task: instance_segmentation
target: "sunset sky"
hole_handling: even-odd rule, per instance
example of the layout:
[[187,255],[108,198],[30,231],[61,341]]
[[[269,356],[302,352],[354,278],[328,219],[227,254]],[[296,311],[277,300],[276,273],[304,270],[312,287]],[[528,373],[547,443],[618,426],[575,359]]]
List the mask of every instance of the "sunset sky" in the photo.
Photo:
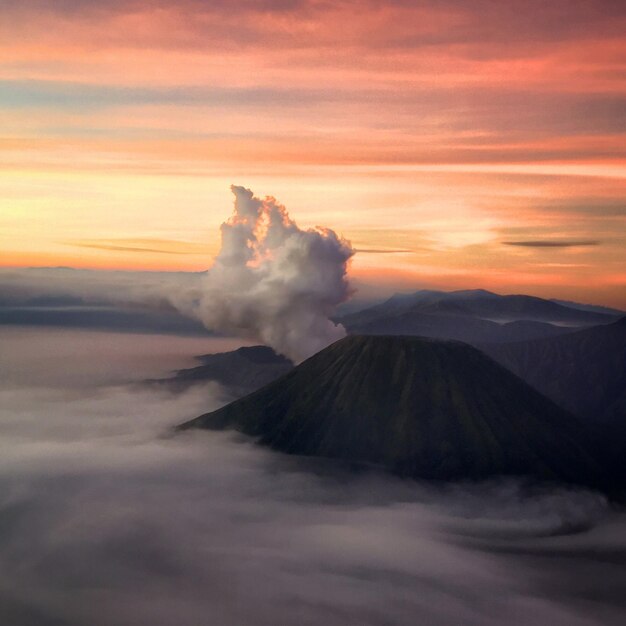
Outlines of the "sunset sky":
[[522,292],[626,307],[626,4],[621,0],[434,1],[212,0],[0,0],[0,266],[62,266],[123,269],[200,270],[208,268],[219,246],[219,226],[232,212],[231,183],[251,188],[257,196],[274,195],[301,226],[323,225],[344,234],[358,250],[350,270],[358,281],[394,289],[483,287],[504,293]]

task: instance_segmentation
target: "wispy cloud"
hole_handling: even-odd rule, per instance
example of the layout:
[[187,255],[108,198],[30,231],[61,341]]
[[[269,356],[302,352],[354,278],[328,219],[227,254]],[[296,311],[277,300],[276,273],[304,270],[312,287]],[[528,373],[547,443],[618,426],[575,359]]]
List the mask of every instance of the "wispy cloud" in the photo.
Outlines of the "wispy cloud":
[[207,249],[206,245],[197,243],[165,239],[125,239],[101,239],[70,241],[62,242],[66,245],[77,247],[111,251],[164,254],[172,254],[177,255],[206,253]]
[[393,254],[410,253],[414,251],[408,249],[396,249],[374,248],[358,248],[354,250],[356,253],[369,254]]
[[521,241],[503,241],[503,245],[536,248],[562,248],[600,246],[602,242],[595,240],[523,240]]
[[[339,3],[310,0],[31,0],[1,2],[4,19],[0,20],[0,112],[5,130],[0,138],[0,264],[204,270],[219,247],[219,226],[229,207],[228,184],[241,181],[285,198],[304,225],[327,224],[349,236],[359,251],[351,266],[355,275],[377,272],[382,284],[437,281],[431,287],[462,288],[480,285],[491,288],[546,289],[541,295],[598,300],[622,307],[626,245],[614,239],[624,230],[625,124],[626,89],[620,73],[625,52],[626,6],[616,0],[527,0],[524,12],[513,2],[446,0],[343,0]],[[587,270],[567,265],[539,267],[528,263],[528,257],[584,258]],[[205,233],[209,250],[144,238],[148,236],[195,240]]]

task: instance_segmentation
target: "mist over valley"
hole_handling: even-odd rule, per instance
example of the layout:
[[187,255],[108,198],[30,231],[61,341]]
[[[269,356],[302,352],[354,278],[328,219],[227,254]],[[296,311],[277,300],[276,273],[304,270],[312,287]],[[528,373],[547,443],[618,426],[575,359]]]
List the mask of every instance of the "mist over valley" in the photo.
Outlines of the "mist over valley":
[[383,472],[277,454],[231,434],[195,431],[172,436],[172,427],[228,400],[217,383],[202,383],[179,393],[141,383],[192,365],[194,353],[224,352],[237,346],[239,340],[189,338],[11,327],[0,328],[0,399],[1,459],[0,618],[3,623],[29,626],[90,623],[115,626],[123,623],[164,625],[215,622],[226,625],[315,624],[414,624],[416,619],[433,624],[509,624],[618,625],[623,617],[626,580],[624,573],[624,514],[599,493],[581,488],[535,487],[513,479],[438,485],[395,478]]

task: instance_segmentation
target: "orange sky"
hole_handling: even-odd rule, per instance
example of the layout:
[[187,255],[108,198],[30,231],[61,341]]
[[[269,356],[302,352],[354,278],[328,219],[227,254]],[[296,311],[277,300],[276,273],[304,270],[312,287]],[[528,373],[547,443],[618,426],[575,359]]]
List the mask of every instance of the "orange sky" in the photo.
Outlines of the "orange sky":
[[626,306],[626,114],[626,11],[623,2],[604,0],[502,2],[450,0],[431,1],[197,0],[99,0],[24,0],[0,4],[0,265],[56,265],[138,269],[205,269],[219,246],[219,225],[231,212],[231,182],[280,199],[301,226],[324,225],[344,233],[359,250],[351,270],[358,279],[391,287],[482,287],[504,292],[518,291]]

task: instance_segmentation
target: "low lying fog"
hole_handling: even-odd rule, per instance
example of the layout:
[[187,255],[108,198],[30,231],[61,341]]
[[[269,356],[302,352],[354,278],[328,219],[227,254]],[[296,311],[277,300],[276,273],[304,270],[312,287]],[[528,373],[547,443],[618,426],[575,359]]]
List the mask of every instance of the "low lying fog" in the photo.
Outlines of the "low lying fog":
[[530,493],[514,481],[440,488],[375,474],[361,475],[322,464],[276,455],[230,434],[196,432],[172,436],[167,428],[218,405],[226,397],[215,384],[177,395],[135,383],[192,364],[191,355],[234,348],[240,341],[10,328],[0,331],[0,623],[12,626],[48,625],[159,626],[300,626],[500,625],[568,626],[622,624],[626,609],[626,525],[624,515],[610,508],[599,494],[561,489]]

